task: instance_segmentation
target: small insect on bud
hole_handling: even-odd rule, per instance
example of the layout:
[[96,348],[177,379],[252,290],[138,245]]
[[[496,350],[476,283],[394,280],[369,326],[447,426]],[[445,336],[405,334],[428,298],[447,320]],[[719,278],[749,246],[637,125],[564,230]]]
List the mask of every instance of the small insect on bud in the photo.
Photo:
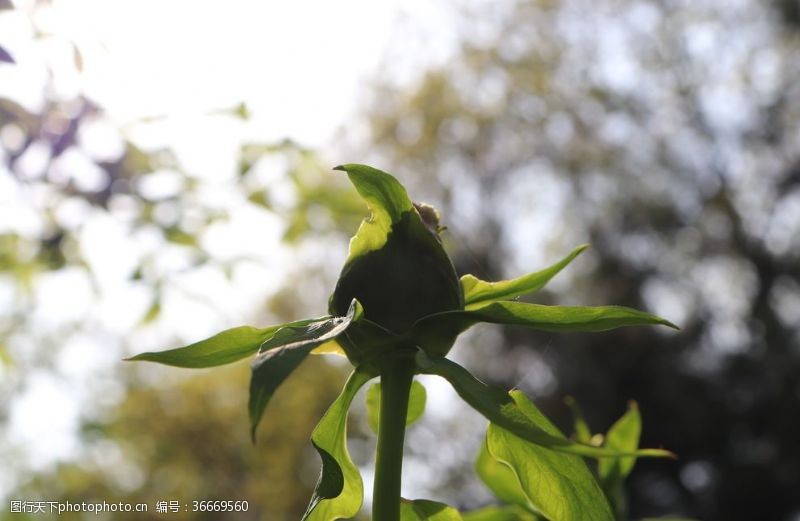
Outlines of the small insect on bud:
[[437,235],[446,229],[446,227],[441,225],[441,213],[434,207],[426,203],[413,203],[414,206],[426,227],[433,233]]

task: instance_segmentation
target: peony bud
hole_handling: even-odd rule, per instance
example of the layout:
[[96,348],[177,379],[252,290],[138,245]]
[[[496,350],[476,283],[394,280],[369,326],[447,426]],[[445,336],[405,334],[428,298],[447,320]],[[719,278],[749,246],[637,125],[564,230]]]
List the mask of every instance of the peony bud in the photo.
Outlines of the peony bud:
[[[393,343],[393,335],[400,336],[407,332],[417,320],[438,312],[463,309],[464,303],[460,283],[452,263],[443,248],[438,233],[440,229],[438,212],[431,206],[412,204],[404,188],[390,175],[375,169],[359,165],[347,165],[339,168],[346,171],[361,195],[365,198],[372,212],[351,242],[351,251],[329,303],[330,313],[339,316],[345,313],[351,301],[356,298],[364,308],[364,318],[387,331],[383,343]],[[350,359],[355,362],[370,354],[366,351],[385,346],[359,345],[357,331],[338,340]]]

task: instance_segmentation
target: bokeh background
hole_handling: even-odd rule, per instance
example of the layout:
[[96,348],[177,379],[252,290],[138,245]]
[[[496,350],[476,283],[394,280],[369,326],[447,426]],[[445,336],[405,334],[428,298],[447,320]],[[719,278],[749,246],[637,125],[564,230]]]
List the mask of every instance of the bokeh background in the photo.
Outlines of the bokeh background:
[[[300,519],[316,479],[319,463],[307,437],[348,373],[343,360],[313,357],[281,388],[269,408],[255,448],[247,440],[247,363],[198,372],[120,361],[133,353],[183,345],[237,324],[263,325],[323,314],[351,235],[366,211],[334,164],[365,162],[396,174],[415,197],[440,207],[448,230],[444,238],[460,272],[501,279],[543,267],[585,241],[593,247],[535,299],[547,303],[621,304],[647,309],[682,325],[679,334],[650,327],[595,334],[538,334],[512,328],[478,327],[461,339],[453,355],[487,382],[525,390],[568,433],[571,419],[563,397],[575,396],[594,431],[604,431],[634,398],[644,414],[643,445],[669,447],[681,459],[639,461],[627,485],[630,518],[673,515],[705,520],[800,520],[800,2],[793,0],[552,0],[415,2],[233,2],[57,0],[0,0],[0,519],[24,519],[8,511],[10,500],[148,502],[149,516],[70,515],[63,519]],[[459,402],[444,383],[428,377],[429,405],[425,418],[409,432],[403,491],[408,496],[438,499],[468,510],[493,502],[471,469],[486,423]],[[230,517],[153,513],[156,500],[248,500],[250,511]],[[351,451],[369,483],[373,440],[359,405],[350,418]]]

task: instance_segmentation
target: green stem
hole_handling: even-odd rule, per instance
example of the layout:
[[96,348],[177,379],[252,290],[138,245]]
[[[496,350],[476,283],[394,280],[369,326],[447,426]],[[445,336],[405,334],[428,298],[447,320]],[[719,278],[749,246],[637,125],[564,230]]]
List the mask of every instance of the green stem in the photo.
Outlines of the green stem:
[[414,374],[414,363],[412,358],[398,358],[386,364],[381,370],[381,396],[376,465],[373,493],[373,521],[400,521],[400,503],[403,450],[406,421],[410,389]]

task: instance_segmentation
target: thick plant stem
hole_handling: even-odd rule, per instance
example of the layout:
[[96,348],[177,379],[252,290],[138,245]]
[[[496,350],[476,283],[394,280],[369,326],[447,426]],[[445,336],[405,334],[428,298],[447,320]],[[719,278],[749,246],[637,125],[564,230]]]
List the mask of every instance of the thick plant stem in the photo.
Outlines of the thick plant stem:
[[387,364],[381,369],[381,396],[376,465],[373,493],[373,505],[372,512],[374,521],[400,521],[400,504],[401,480],[405,427],[409,398],[409,394],[414,374],[414,363],[412,358],[398,358]]

